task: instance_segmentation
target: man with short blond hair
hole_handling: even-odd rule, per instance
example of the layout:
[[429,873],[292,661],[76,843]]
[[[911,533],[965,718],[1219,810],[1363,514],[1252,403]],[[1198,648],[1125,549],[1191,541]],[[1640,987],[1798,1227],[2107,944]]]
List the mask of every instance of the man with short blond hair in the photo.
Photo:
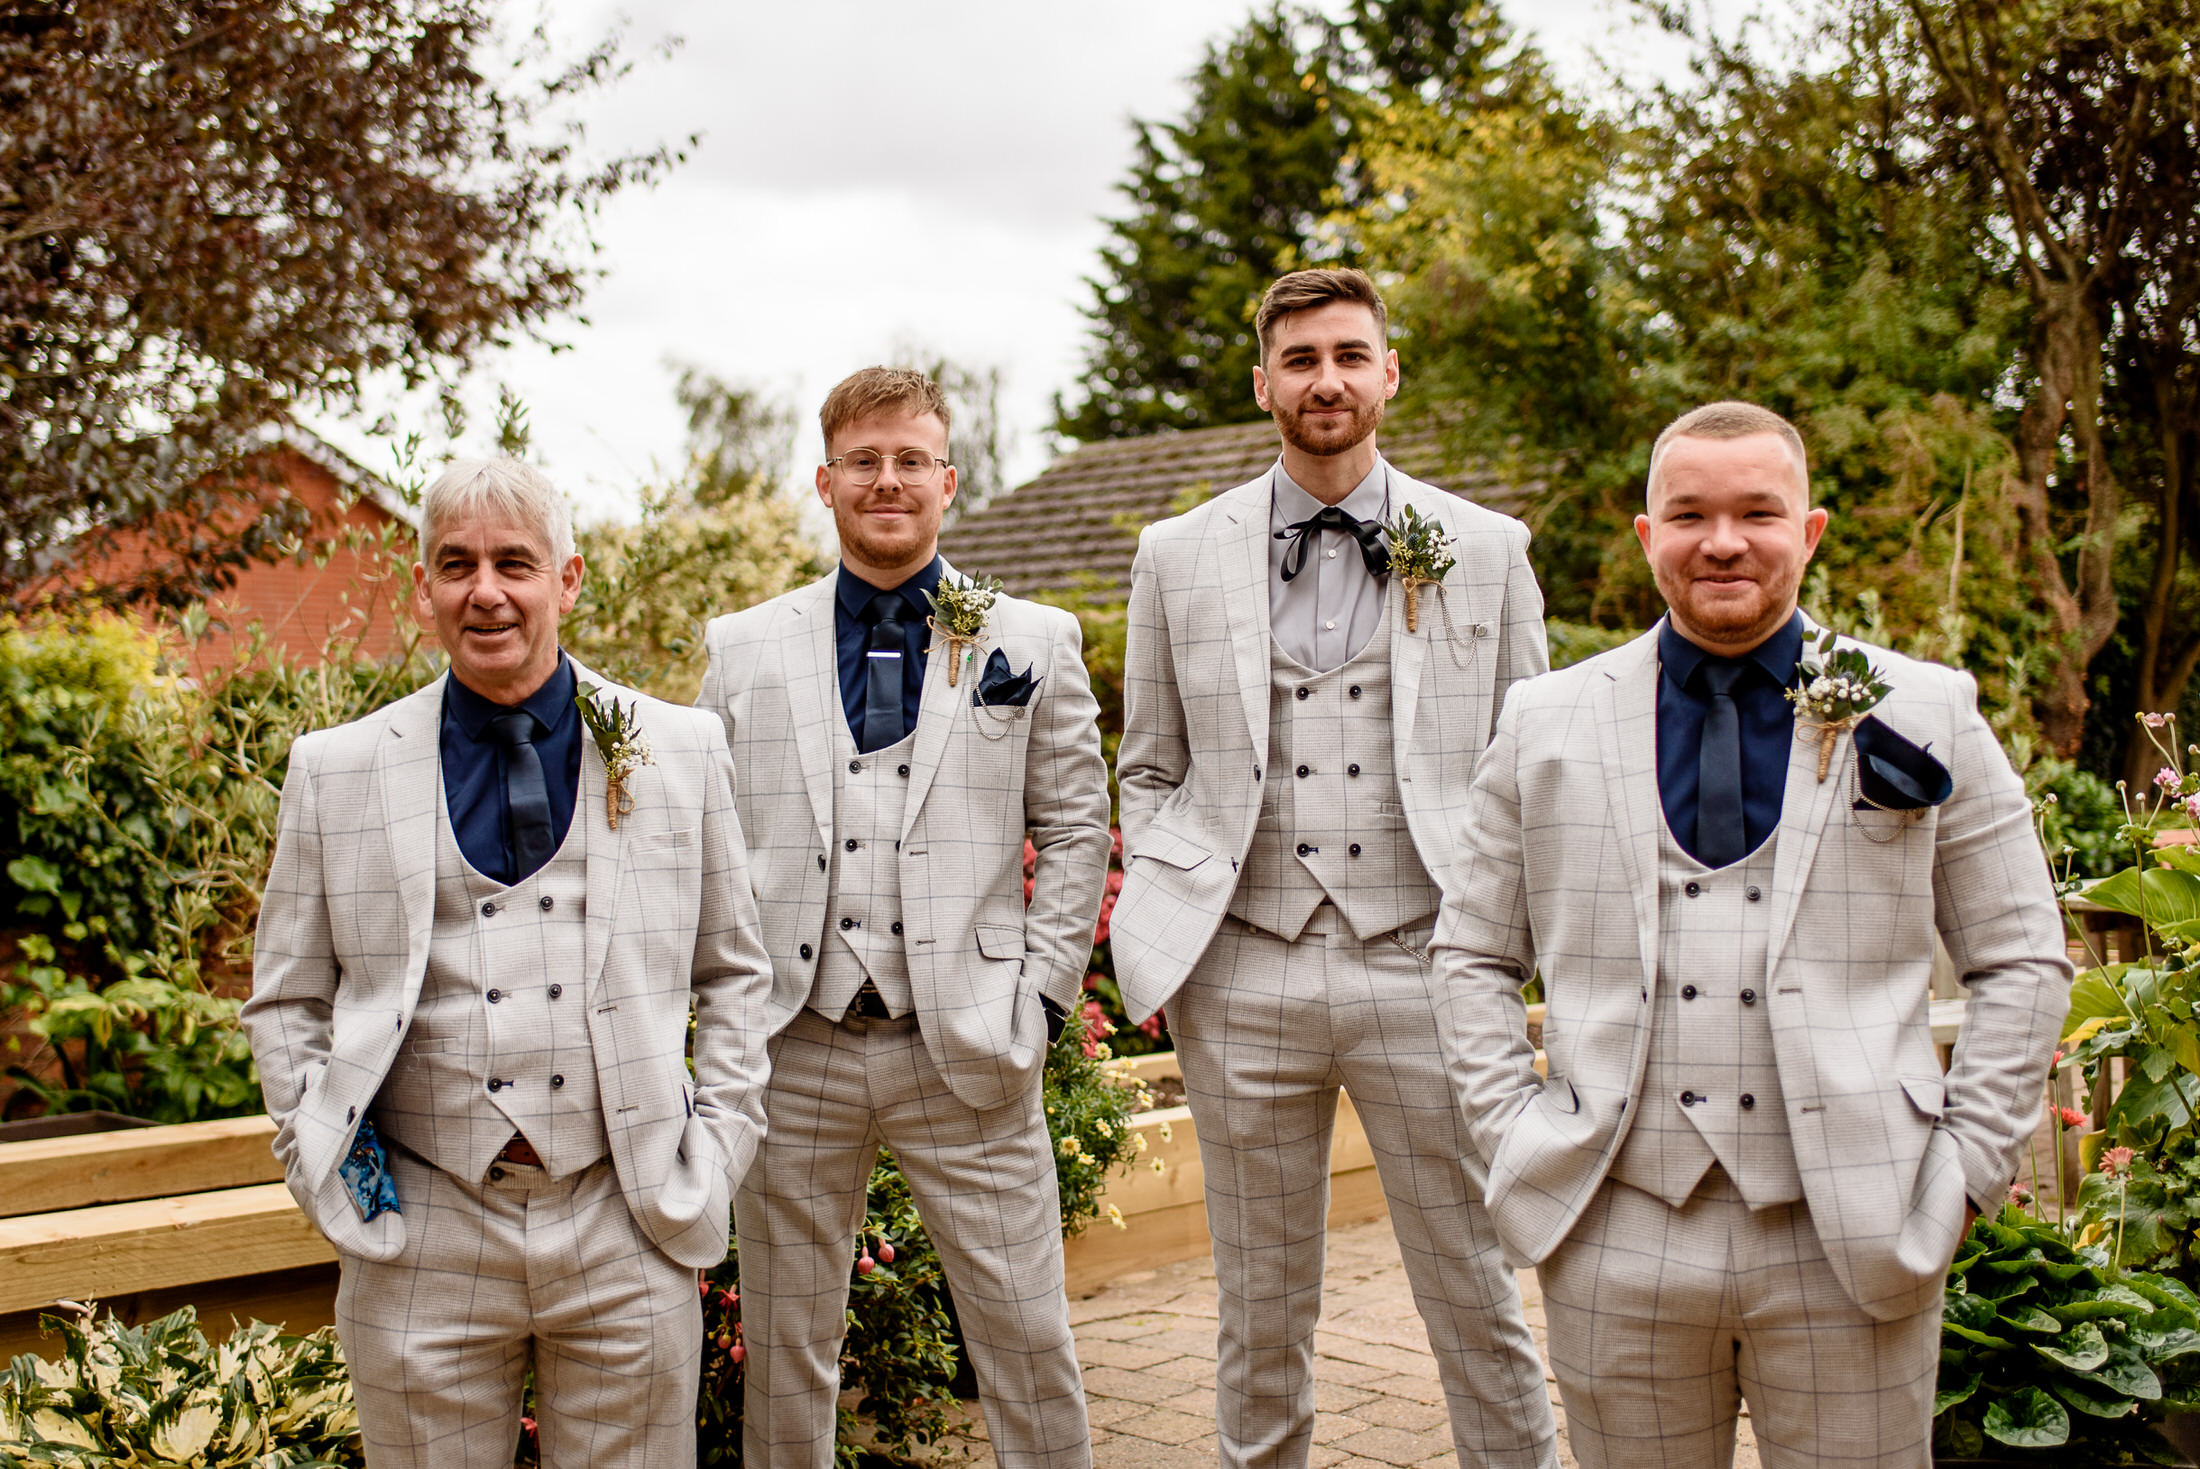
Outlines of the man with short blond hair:
[[[1304,1469],[1314,1430],[1313,1338],[1321,1303],[1330,1144],[1340,1090],[1348,1092],[1372,1146],[1405,1264],[1436,1357],[1461,1466],[1556,1466],[1555,1426],[1516,1284],[1482,1209],[1480,1171],[1452,1100],[1437,1039],[1426,945],[1459,842],[1458,821],[1483,742],[1510,689],[1546,668],[1543,616],[1522,524],[1410,479],[1381,457],[1374,436],[1399,379],[1379,294],[1359,271],[1317,269],[1280,278],[1260,303],[1255,397],[1275,417],[1283,443],[1275,470],[1143,533],[1133,571],[1119,780],[1126,874],[1110,928],[1117,976],[1133,1021],[1166,1007],[1199,1137],[1219,1290],[1218,1445],[1226,1469]],[[1448,538],[1451,566],[1417,586],[1390,564],[1400,548],[1388,528],[1411,510]]]
[[[1829,517],[1811,504],[1802,439],[1783,418],[1748,403],[1713,403],[1680,418],[1657,439],[1638,536],[1669,612],[1641,639],[1516,690],[1478,771],[1436,943],[1446,1051],[1472,1139],[1488,1165],[1488,1207],[1511,1263],[1538,1267],[1572,1451],[1584,1469],[1728,1465],[1743,1400],[1765,1464],[1923,1467],[1927,1464],[1945,1271],[1970,1216],[1999,1207],[2032,1124],[2071,979],[2059,919],[2023,786],[1979,713],[1970,676],[1810,628],[1796,594]],[[1971,992],[1963,1033],[1943,1077],[1927,1006],[1936,932]],[[1815,665],[1844,654],[1863,658],[1884,690],[1836,692]],[[1526,1037],[1521,985],[1541,976],[1547,1076]]]
[[[746,1342],[745,1461],[757,1469],[830,1469],[851,1263],[879,1146],[891,1148],[944,1267],[977,1380],[993,1455],[1005,1469],[1085,1469],[1091,1439],[1064,1288],[1059,1194],[1040,1090],[1046,1049],[1081,993],[1110,852],[1106,771],[1075,617],[1001,594],[980,618],[934,629],[933,604],[962,580],[937,554],[937,534],[958,482],[948,458],[949,408],[935,382],[908,369],[868,368],[835,387],[820,413],[827,455],[815,485],[834,518],[842,564],[823,580],[711,624],[700,705],[722,716],[741,776],[736,799],[751,835],[754,883],[774,972],[768,1138],[736,1201]],[[1027,831],[1037,859],[1027,908],[1022,862]]]
[[[730,1195],[761,1137],[768,961],[759,943],[726,743],[718,720],[608,684],[560,651],[558,619],[575,605],[583,575],[562,496],[530,465],[503,458],[455,463],[425,492],[415,604],[451,660],[447,675],[355,723],[302,736],[292,748],[255,946],[253,994],[242,1010],[291,1194],[339,1252],[337,1315],[369,1466],[509,1466],[530,1370],[545,1465],[692,1465],[702,1335],[695,1274],[727,1253]],[[575,699],[622,714],[635,767],[614,783]]]

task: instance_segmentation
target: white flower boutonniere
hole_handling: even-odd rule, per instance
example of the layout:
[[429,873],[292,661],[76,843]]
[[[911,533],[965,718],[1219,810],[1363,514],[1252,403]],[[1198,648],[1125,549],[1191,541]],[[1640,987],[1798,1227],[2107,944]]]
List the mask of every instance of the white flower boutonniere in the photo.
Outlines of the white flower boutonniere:
[[1417,632],[1419,591],[1422,586],[1439,584],[1456,563],[1448,550],[1453,541],[1436,519],[1422,516],[1413,506],[1404,506],[1384,528],[1389,543],[1390,565],[1404,592],[1407,633]]
[[1798,714],[1797,738],[1818,741],[1817,779],[1821,783],[1827,778],[1832,752],[1841,731],[1853,729],[1890,691],[1882,672],[1871,666],[1863,651],[1852,647],[1835,650],[1836,634],[1828,630],[1818,642],[1814,659],[1807,651],[1797,666],[1801,685],[1785,692]]
[[615,830],[621,816],[633,810],[633,800],[625,785],[635,771],[654,763],[653,752],[638,720],[639,700],[624,709],[614,697],[605,708],[596,685],[582,684],[574,700],[604,762],[607,777],[606,810],[608,825]]
[[998,580],[982,577],[971,578],[943,575],[936,592],[925,594],[934,611],[926,622],[937,637],[945,642],[948,657],[947,678],[950,688],[957,685],[960,668],[983,634],[988,615],[1002,584]]

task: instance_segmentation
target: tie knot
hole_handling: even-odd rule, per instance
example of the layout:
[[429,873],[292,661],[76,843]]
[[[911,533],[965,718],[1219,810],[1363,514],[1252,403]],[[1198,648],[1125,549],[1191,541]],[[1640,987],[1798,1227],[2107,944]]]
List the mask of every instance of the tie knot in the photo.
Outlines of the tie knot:
[[494,716],[487,727],[498,742],[509,749],[532,743],[536,737],[538,722],[532,713],[523,709]]
[[875,626],[883,622],[900,622],[910,606],[898,589],[878,592],[870,600],[863,611],[863,619],[868,625]]
[[1745,660],[1734,660],[1718,658],[1706,658],[1699,666],[1698,675],[1703,685],[1713,697],[1728,697],[1752,665]]
[[1360,519],[1338,506],[1326,506],[1308,518],[1288,525],[1285,530],[1275,533],[1275,539],[1292,541],[1285,553],[1282,569],[1282,580],[1292,581],[1303,567],[1313,536],[1321,531],[1334,530],[1352,535],[1359,545],[1365,567],[1370,576],[1381,577],[1390,571],[1389,551],[1380,524]]

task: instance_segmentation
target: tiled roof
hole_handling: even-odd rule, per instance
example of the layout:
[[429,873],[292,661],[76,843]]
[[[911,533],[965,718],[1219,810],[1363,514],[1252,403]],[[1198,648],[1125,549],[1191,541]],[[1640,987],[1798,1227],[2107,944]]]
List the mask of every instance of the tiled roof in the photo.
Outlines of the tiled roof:
[[[940,548],[959,569],[999,578],[1012,595],[1071,588],[1094,579],[1102,586],[1128,587],[1138,532],[1145,526],[1254,478],[1273,465],[1281,446],[1272,420],[1087,444],[1061,457],[1041,475],[947,527]],[[1386,422],[1379,439],[1386,458],[1414,477],[1493,508],[1510,510],[1525,494],[1486,465],[1461,461],[1442,447],[1439,429],[1427,420],[1395,419]]]

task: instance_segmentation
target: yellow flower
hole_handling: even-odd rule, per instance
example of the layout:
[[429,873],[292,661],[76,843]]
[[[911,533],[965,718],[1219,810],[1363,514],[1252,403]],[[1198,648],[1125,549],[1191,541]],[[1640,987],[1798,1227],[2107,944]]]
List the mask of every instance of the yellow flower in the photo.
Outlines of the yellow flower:
[[1141,1154],[1148,1150],[1149,1142],[1147,1135],[1142,1131],[1133,1134],[1135,1141],[1135,1150]]
[[1165,1163],[1159,1158],[1155,1158],[1150,1165],[1153,1171],[1157,1174],[1161,1174],[1165,1172]]
[[1110,1223],[1117,1229],[1127,1229],[1127,1223],[1118,1206],[1112,1203],[1107,1207],[1106,1215]]
[[1080,1140],[1074,1136],[1063,1137],[1059,1145],[1059,1151],[1065,1158],[1076,1158],[1082,1156],[1082,1146]]
[[1164,1142],[1173,1141],[1173,1129],[1169,1122],[1163,1121],[1158,1128],[1161,1137]]
[[1110,1138],[1114,1137],[1114,1131],[1110,1123],[1104,1119],[1098,1119],[1095,1124],[1095,1129],[1102,1138]]

